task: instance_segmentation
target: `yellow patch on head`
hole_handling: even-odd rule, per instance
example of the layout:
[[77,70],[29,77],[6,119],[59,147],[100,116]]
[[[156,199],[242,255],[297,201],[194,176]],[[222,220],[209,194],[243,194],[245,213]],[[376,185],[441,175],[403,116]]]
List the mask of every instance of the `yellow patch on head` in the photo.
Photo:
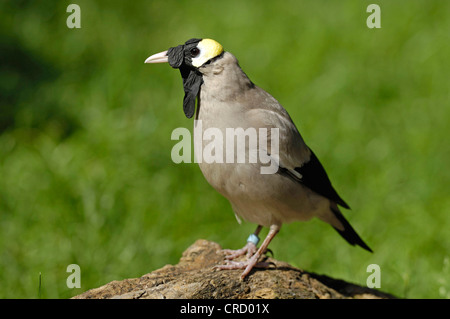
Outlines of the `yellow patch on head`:
[[214,40],[210,39],[204,39],[198,44],[205,48],[207,52],[209,52],[212,57],[215,57],[219,55],[223,52],[223,46]]
[[192,65],[196,67],[199,67],[211,59],[216,57],[223,53],[223,46],[214,40],[210,39],[203,39],[198,43],[197,47],[200,51],[200,53],[198,57],[192,59]]

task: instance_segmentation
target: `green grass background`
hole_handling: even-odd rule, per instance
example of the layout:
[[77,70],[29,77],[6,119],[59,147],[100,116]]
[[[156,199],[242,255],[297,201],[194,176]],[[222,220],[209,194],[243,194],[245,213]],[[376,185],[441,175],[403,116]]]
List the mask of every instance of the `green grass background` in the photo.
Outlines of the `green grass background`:
[[[183,90],[179,72],[166,65],[144,65],[146,57],[195,37],[215,39],[239,58],[240,65],[253,81],[276,97],[287,109],[305,139],[323,163],[335,187],[353,209],[343,213],[375,252],[371,254],[347,244],[330,226],[317,220],[285,225],[270,246],[276,257],[300,268],[365,285],[370,263],[381,266],[381,290],[406,298],[450,298],[450,183],[449,22],[450,2],[438,0],[406,1],[376,1],[381,7],[381,29],[368,29],[366,7],[374,1],[160,1],[0,1],[0,298],[67,298],[112,281],[136,277],[178,260],[182,252],[199,237],[217,242],[227,248],[240,248],[255,225],[237,223],[228,202],[208,185],[196,164],[174,164],[171,160],[171,131],[178,127],[192,128],[192,121],[185,118],[182,109]],[[67,29],[67,5],[74,2],[81,6],[81,29]],[[69,289],[66,285],[68,264],[78,264],[81,269],[81,288]]]

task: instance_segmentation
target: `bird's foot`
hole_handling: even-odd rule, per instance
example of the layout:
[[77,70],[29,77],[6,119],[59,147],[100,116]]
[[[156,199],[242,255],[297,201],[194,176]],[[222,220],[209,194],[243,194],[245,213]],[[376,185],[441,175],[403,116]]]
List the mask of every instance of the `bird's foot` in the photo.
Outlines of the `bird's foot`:
[[[258,262],[260,255],[256,251],[252,256],[244,261],[231,261],[230,258],[226,258],[225,264],[221,265],[217,265],[213,268],[223,270],[244,269],[244,271],[241,275],[241,281],[250,273],[253,268],[261,268],[266,269],[274,263],[264,262],[265,261]],[[245,247],[237,251],[236,250],[233,258],[237,258],[236,254],[241,254],[237,256],[241,256],[246,254]]]
[[[274,263],[268,262],[259,262],[259,258],[267,252],[269,243],[279,231],[281,225],[273,224],[270,228],[269,232],[258,250],[255,248],[259,241],[258,235],[262,227],[260,224],[254,233],[250,235],[245,246],[241,249],[235,251],[231,250],[223,250],[226,256],[224,265],[218,265],[213,268],[221,270],[238,269],[245,269],[241,276],[242,281],[250,272],[254,268],[269,268],[270,265],[274,265]],[[246,261],[233,261],[231,260],[244,255],[246,255]]]
[[256,253],[257,249],[256,245],[255,244],[251,242],[247,242],[247,243],[243,248],[236,250],[225,249],[221,251],[225,254],[225,258],[228,260],[232,260],[245,255],[247,256],[247,259],[249,259]]

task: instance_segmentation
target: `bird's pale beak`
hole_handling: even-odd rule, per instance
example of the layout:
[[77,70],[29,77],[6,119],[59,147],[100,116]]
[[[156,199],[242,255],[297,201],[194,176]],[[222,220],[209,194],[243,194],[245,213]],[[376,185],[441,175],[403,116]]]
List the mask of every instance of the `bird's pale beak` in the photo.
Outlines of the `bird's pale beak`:
[[145,60],[145,63],[167,63],[168,61],[168,54],[167,56],[168,51],[164,51],[153,55],[149,57]]

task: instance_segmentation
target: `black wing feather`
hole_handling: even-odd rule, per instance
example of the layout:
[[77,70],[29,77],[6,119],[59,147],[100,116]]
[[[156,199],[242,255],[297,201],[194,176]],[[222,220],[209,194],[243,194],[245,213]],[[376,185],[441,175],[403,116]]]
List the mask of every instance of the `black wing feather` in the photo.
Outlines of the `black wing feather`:
[[[317,193],[333,201],[341,206],[345,208],[350,209],[349,205],[340,197],[333,187],[329,178],[324,168],[312,150],[310,150],[311,152],[310,160],[300,167],[295,168],[295,171],[299,173],[302,177],[301,179],[295,178],[297,180],[305,186]],[[294,177],[287,169],[280,167],[282,172]]]
[[330,208],[336,217],[340,222],[342,225],[344,229],[342,230],[337,229],[339,228],[333,227],[346,241],[352,245],[358,245],[366,250],[370,252],[373,252],[371,248],[366,244],[356,232],[350,224],[345,218],[336,206],[335,209],[332,205]]

